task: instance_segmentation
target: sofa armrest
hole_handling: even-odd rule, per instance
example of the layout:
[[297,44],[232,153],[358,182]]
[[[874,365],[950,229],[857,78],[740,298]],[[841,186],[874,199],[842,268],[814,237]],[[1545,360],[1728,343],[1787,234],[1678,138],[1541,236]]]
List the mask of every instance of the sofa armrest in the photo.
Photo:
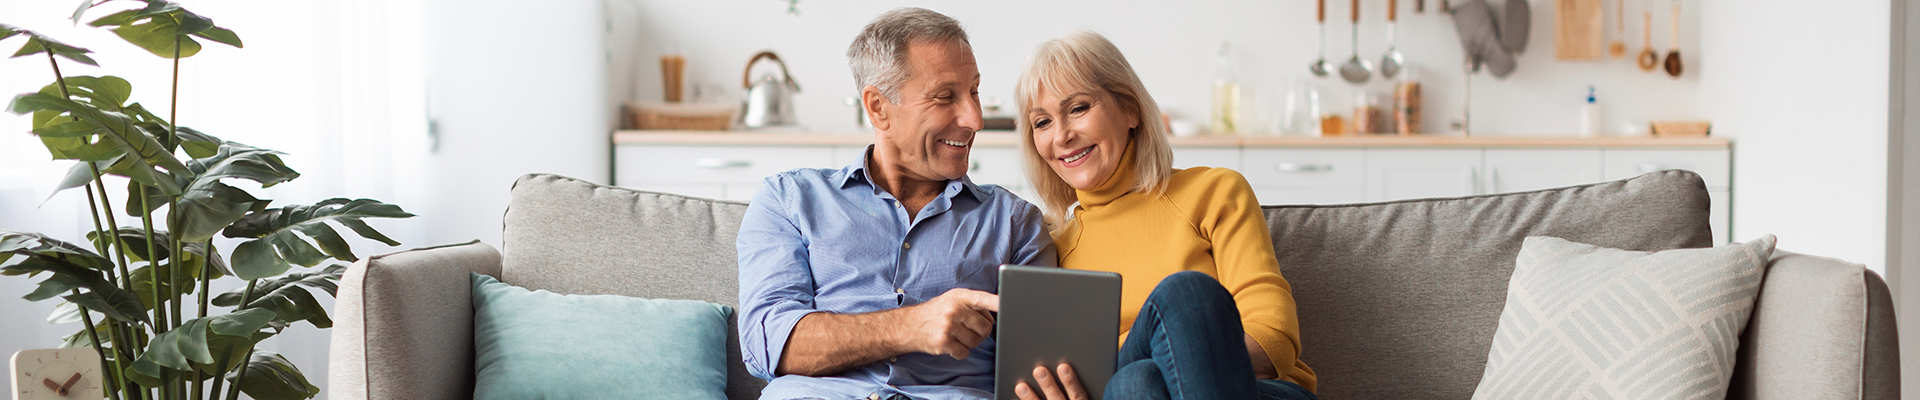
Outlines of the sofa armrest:
[[366,258],[356,263],[343,275],[337,293],[331,337],[328,387],[331,398],[378,399],[442,399],[471,398],[474,385],[473,366],[471,272],[497,277],[501,271],[500,253],[485,243],[476,242],[425,248]]
[[1776,251],[1769,263],[1751,319],[1742,337],[1728,399],[1896,399],[1899,395],[1897,344],[1890,293],[1881,277],[1861,265],[1835,259]]

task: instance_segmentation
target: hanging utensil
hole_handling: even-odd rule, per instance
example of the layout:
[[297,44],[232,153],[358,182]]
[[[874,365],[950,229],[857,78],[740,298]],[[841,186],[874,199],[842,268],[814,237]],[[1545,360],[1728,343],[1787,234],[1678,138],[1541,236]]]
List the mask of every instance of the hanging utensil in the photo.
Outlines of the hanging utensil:
[[1320,31],[1320,57],[1310,65],[1310,71],[1316,76],[1321,77],[1325,77],[1330,75],[1333,68],[1330,63],[1326,60],[1325,53],[1325,36],[1326,0],[1318,0],[1317,12]]
[[1416,0],[1414,9],[1416,13],[1424,14],[1426,7],[1426,0]]
[[1616,0],[1617,12],[1616,23],[1616,35],[1609,47],[1609,54],[1614,58],[1621,58],[1625,56],[1627,52],[1627,47],[1624,41],[1625,33],[1625,27],[1624,23],[1626,16],[1624,9],[1625,0]]
[[1666,56],[1664,66],[1667,73],[1671,76],[1676,78],[1681,76],[1683,72],[1683,66],[1681,54],[1678,47],[1680,31],[1681,7],[1679,0],[1673,0],[1672,29],[1670,36],[1670,50]]
[[1652,49],[1650,44],[1651,38],[1651,7],[1650,2],[1642,2],[1645,7],[1643,11],[1643,50],[1639,53],[1637,62],[1640,69],[1644,71],[1651,72],[1657,68],[1659,63],[1659,54]]
[[1373,65],[1365,59],[1358,56],[1357,37],[1360,0],[1352,0],[1351,16],[1352,24],[1352,55],[1348,61],[1340,67],[1340,73],[1342,78],[1351,83],[1363,83],[1370,79],[1373,71]]
[[1397,0],[1389,0],[1388,18],[1389,22],[1389,49],[1382,59],[1380,71],[1383,78],[1391,78],[1397,75],[1404,65],[1404,59],[1401,53],[1397,51],[1396,45],[1397,39]]

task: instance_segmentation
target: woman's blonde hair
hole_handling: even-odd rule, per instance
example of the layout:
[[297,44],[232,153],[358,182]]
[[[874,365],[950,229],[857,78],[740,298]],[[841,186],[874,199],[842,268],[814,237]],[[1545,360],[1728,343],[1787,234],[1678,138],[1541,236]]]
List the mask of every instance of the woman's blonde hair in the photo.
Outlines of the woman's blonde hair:
[[1038,45],[1030,57],[1015,89],[1018,118],[1016,127],[1024,153],[1027,177],[1042,200],[1048,222],[1058,227],[1076,199],[1075,189],[1058,176],[1036,150],[1028,111],[1035,106],[1040,93],[1062,94],[1093,89],[1105,90],[1126,110],[1139,116],[1139,125],[1128,133],[1132,142],[1136,181],[1134,192],[1157,193],[1164,189],[1171,175],[1172,151],[1167,139],[1169,133],[1158,107],[1120,50],[1102,35],[1089,31],[1074,31]]

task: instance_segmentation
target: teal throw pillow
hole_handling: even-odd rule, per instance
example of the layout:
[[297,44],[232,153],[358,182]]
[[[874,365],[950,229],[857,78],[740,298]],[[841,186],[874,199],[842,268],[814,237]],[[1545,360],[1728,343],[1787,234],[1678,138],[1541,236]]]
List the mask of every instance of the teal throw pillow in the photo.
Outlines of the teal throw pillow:
[[476,399],[613,398],[634,399],[725,399],[728,362],[725,349],[731,307],[698,301],[649,299],[610,295],[562,295],[543,290],[534,291],[500,282],[491,276],[473,274]]

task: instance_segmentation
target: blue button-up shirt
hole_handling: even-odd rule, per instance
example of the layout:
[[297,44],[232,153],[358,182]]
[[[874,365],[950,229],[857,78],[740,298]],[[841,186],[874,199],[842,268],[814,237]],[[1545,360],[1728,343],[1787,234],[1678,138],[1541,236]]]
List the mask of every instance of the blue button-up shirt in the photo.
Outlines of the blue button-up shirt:
[[1038,208],[996,185],[976,185],[966,178],[948,182],[943,192],[911,218],[899,201],[873,183],[865,168],[872,146],[855,164],[839,169],[798,169],[768,177],[746,212],[737,239],[741,315],[738,326],[744,362],[753,375],[771,381],[761,394],[763,399],[822,398],[826,399],[889,398],[898,395],[920,399],[972,399],[992,397],[995,341],[988,337],[963,360],[915,352],[853,368],[834,376],[775,375],[794,326],[805,315],[816,312],[852,314],[889,310],[919,304],[957,287],[998,293],[997,266],[1005,264],[1056,266],[1057,255]]

